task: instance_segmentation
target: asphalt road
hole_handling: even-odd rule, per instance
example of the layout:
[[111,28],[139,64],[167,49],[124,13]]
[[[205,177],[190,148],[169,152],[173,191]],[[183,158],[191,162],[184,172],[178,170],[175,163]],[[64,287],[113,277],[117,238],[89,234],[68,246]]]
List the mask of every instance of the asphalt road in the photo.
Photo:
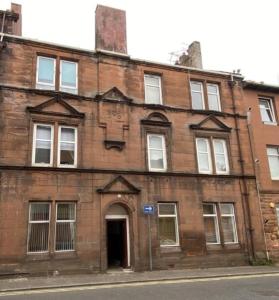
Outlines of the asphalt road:
[[141,299],[164,300],[189,299],[193,300],[230,299],[244,300],[255,299],[279,299],[279,275],[270,275],[272,276],[231,278],[221,279],[214,278],[201,281],[197,280],[190,280],[171,282],[155,282],[146,284],[142,283],[130,285],[121,285],[117,286],[109,285],[101,287],[97,286],[81,287],[59,290],[27,291],[26,293],[20,292],[16,295],[7,294],[0,293],[0,299],[15,300],[76,300],[80,299],[85,300],[89,299],[106,300],[126,300],[130,299],[135,300]]

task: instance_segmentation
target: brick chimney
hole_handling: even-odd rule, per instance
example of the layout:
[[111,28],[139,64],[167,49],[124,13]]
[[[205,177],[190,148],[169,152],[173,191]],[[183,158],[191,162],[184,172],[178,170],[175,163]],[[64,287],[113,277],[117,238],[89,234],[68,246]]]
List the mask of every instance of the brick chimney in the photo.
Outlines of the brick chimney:
[[11,5],[11,9],[6,11],[0,10],[0,32],[6,33],[9,34],[21,36],[22,34],[22,22],[21,5],[19,4],[12,3]]
[[126,15],[125,11],[101,5],[97,5],[95,16],[95,50],[104,50],[127,54],[126,28]]
[[202,62],[202,58],[200,42],[196,41],[195,41],[191,43],[187,50],[187,54],[185,53],[182,54],[176,62],[175,64],[178,65],[202,69],[203,67]]

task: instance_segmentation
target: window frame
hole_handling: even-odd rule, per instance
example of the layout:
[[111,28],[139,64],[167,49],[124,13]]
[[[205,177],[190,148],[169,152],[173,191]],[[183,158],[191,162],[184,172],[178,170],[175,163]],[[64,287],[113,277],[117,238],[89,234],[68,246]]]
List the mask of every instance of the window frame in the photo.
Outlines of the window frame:
[[[160,240],[159,223],[159,219],[162,218],[166,217],[167,218],[171,218],[171,217],[175,219],[175,234],[176,242],[175,244],[167,245],[162,245],[160,242],[160,247],[178,247],[180,244],[179,235],[178,222],[177,207],[177,203],[173,202],[158,202],[157,205],[158,215],[157,213],[158,219],[158,232],[159,242]],[[161,215],[160,214],[160,205],[173,205],[175,210],[175,214]]]
[[[206,242],[207,245],[217,245],[221,244],[220,231],[218,217],[217,208],[217,204],[215,203],[205,203],[204,201],[203,205],[211,205],[213,207],[214,213],[215,214],[204,214],[204,209],[203,212],[203,220],[204,222],[204,218],[214,218],[215,230],[216,238],[217,242]],[[205,241],[206,239],[206,233],[205,235]],[[205,226],[205,221],[204,223],[204,228]],[[205,230],[206,232],[206,227]]]
[[[54,142],[54,126],[53,124],[39,123],[34,123],[33,126],[33,134],[32,153],[32,166],[45,167],[52,167],[53,165],[53,160]],[[47,127],[51,128],[51,138],[50,159],[50,163],[47,164],[43,163],[37,163],[35,162],[36,156],[36,150],[37,132],[37,128],[38,126]]]
[[[269,170],[271,178],[271,180],[279,180],[279,176],[277,177],[273,177],[272,174],[269,161],[269,156],[277,157],[277,158],[279,162],[279,146],[277,146],[267,145],[266,148],[267,157],[268,161]],[[277,155],[272,155],[268,154],[268,148],[276,149],[277,151]]]
[[[190,84],[191,98],[191,106],[193,110],[205,110],[205,105],[204,88],[203,83],[202,81],[194,80],[190,80]],[[202,108],[194,108],[193,103],[193,92],[196,93],[200,93],[202,97]],[[199,84],[201,87],[201,91],[194,91],[192,88],[192,83]]]
[[[211,148],[209,138],[201,137],[197,137],[195,138],[196,142],[196,150],[198,166],[198,172],[201,174],[213,174],[213,168],[212,159]],[[200,163],[199,154],[200,152],[198,150],[198,140],[205,140],[207,145],[208,152],[207,153],[208,162],[209,166],[209,170],[208,171],[204,171],[200,170]]]
[[[51,216],[51,203],[46,201],[42,202],[29,202],[28,215],[28,223],[27,242],[27,254],[29,254],[33,255],[49,253],[50,249],[50,234]],[[31,228],[31,224],[42,224],[44,223],[48,223],[48,233],[47,250],[45,251],[29,251],[29,245]],[[48,204],[48,209],[49,219],[44,221],[31,221],[31,208],[32,204]]]
[[[211,243],[206,242],[206,237],[205,233],[206,229],[205,226],[205,222],[204,225],[204,232],[206,245],[218,245],[222,246],[231,245],[235,245],[239,244],[238,232],[237,227],[235,211],[235,203],[231,202],[203,202],[202,205],[212,205],[215,207],[216,219],[218,229],[219,241],[218,243]],[[232,217],[233,219],[233,225],[232,223],[234,238],[235,238],[235,242],[225,242],[224,239],[224,232],[222,226],[222,216],[225,217]],[[233,209],[233,214],[222,214],[221,209],[221,205],[231,205]],[[204,214],[203,212],[203,220],[205,215],[208,215],[208,217],[212,216],[212,214]]]
[[[72,252],[76,251],[76,203],[74,202],[70,202],[64,201],[62,202],[56,202],[55,207],[56,211],[55,212],[55,224],[54,243],[54,251],[58,253],[67,252]],[[75,230],[74,234],[74,238],[73,249],[65,250],[57,250],[56,247],[57,240],[56,242],[57,230],[57,223],[74,223],[74,230]],[[58,206],[58,205],[62,204],[73,204],[74,206],[74,219],[68,220],[57,220]]]
[[[236,226],[236,222],[235,213],[234,204],[230,203],[219,203],[220,215],[221,227],[222,225],[222,217],[228,217],[232,218],[233,222],[232,226],[233,228],[233,233],[235,241],[233,242],[227,242],[223,241],[223,242],[225,245],[230,244],[237,244],[239,243],[238,239],[238,235]],[[234,214],[223,214],[222,211],[221,206],[224,205],[231,205],[233,213]],[[222,231],[223,233],[223,228]],[[223,239],[224,241],[224,236]]]
[[[259,102],[259,105],[261,120],[264,124],[275,125],[277,124],[276,120],[274,107],[273,103],[273,99],[269,97],[260,97],[258,98]],[[264,121],[262,115],[261,109],[261,105],[260,102],[262,101],[266,101],[268,104],[270,112],[272,119],[272,121]],[[266,107],[265,110],[267,110]]]
[[[58,127],[58,131],[57,148],[57,166],[60,168],[76,168],[77,166],[77,141],[77,127],[64,125],[59,125]],[[71,165],[61,164],[60,158],[61,142],[61,129],[64,128],[74,129],[75,143],[74,141],[75,146],[74,151],[75,151],[74,156],[74,164]],[[68,143],[72,144],[72,142],[65,142]]]
[[[164,134],[148,133],[147,136],[147,151],[148,165],[148,169],[149,171],[160,172],[166,172],[167,170],[167,165],[166,148],[165,136]],[[149,138],[152,136],[160,137],[162,140],[162,149],[156,149],[152,148],[152,150],[161,150],[163,155],[163,167],[162,169],[154,168],[151,167],[150,145],[150,143]]]
[[[221,104],[220,97],[219,84],[216,83],[206,82],[207,95],[208,109],[212,111],[217,111],[221,112]],[[209,95],[215,95],[217,96],[218,110],[210,109],[210,106]],[[208,89],[208,86],[215,86],[217,89],[217,93],[210,93]]]
[[[221,175],[225,175],[230,173],[229,162],[228,158],[228,154],[227,143],[225,139],[219,138],[213,138],[212,141],[213,150],[214,154],[214,158],[215,170],[216,174]],[[217,166],[216,161],[217,163],[216,154],[215,146],[214,142],[217,141],[221,141],[223,145],[224,152],[224,156],[226,168],[226,171],[219,171],[217,170]]]
[[[36,75],[36,88],[39,89],[44,89],[43,87],[40,87],[41,85],[47,87],[53,87],[48,90],[55,90],[56,88],[56,58],[50,57],[49,56],[37,55]],[[39,81],[39,62],[40,58],[46,59],[54,61],[53,74],[53,83],[51,84]],[[44,88],[46,89],[48,88]]]
[[[144,84],[145,100],[145,104],[162,105],[163,105],[162,92],[162,79],[160,75],[152,74],[145,73],[144,76]],[[159,103],[155,103],[147,99],[147,86],[155,87],[159,88]],[[158,86],[152,85],[153,84],[148,84],[146,78],[148,77],[153,78],[157,78],[159,79],[158,83],[159,82]]]
[[276,212],[277,222],[279,226],[279,204],[277,204],[275,208]]
[[[68,92],[74,94],[78,94],[78,63],[74,61],[64,59],[60,59],[60,63],[59,64],[60,68],[59,81],[59,90],[63,92]],[[70,86],[62,85],[62,66],[63,62],[74,64],[75,64],[76,78],[76,83],[75,87]]]

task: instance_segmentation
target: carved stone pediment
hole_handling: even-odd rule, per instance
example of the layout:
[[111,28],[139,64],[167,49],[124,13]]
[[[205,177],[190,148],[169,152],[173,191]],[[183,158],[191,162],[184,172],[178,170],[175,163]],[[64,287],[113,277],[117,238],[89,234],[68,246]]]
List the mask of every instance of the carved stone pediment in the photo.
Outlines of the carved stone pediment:
[[114,87],[112,88],[106,92],[102,94],[97,96],[97,100],[102,101],[111,101],[124,102],[128,103],[132,102],[132,99],[128,97],[116,87]]
[[27,109],[30,113],[40,114],[47,115],[58,116],[76,118],[84,118],[84,113],[81,113],[72,106],[69,104],[58,95],[58,96],[52,98],[36,106],[28,106]]
[[126,179],[122,176],[120,175],[116,177],[102,188],[97,189],[98,194],[99,193],[110,194],[136,194],[140,193],[140,189],[139,189],[136,187]]
[[212,115],[209,116],[197,124],[193,124],[189,125],[190,128],[196,130],[201,130],[223,132],[230,132],[231,130],[231,128],[229,127],[221,121],[214,116]]

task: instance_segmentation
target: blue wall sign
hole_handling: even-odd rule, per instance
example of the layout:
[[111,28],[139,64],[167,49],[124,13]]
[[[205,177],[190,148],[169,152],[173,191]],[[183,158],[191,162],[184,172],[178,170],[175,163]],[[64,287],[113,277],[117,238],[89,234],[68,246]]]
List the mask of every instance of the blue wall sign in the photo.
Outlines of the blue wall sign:
[[144,205],[143,208],[143,213],[147,215],[153,215],[155,211],[154,206],[155,205],[151,205],[147,204],[149,205]]

